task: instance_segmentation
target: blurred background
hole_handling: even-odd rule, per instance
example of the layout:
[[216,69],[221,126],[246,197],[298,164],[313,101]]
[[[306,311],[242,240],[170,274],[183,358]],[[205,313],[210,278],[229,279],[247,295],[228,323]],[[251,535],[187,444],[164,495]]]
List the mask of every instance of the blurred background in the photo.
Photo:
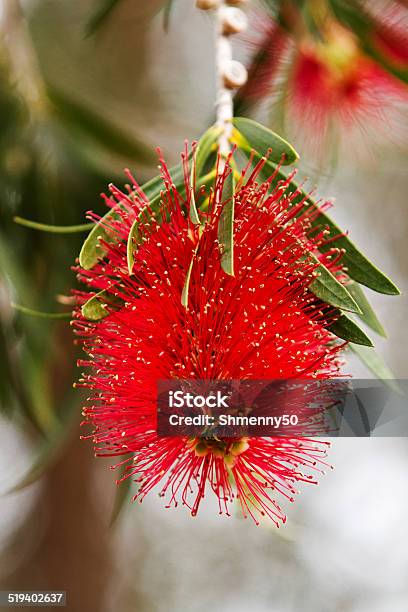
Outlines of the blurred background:
[[[408,603],[408,532],[407,439],[392,438],[336,440],[329,458],[336,469],[322,478],[319,487],[305,487],[289,512],[288,524],[279,530],[265,524],[258,527],[238,517],[220,518],[209,501],[199,516],[193,519],[182,509],[165,511],[156,497],[132,505],[130,492],[113,527],[109,525],[118,500],[109,462],[94,458],[91,443],[79,441],[82,395],[71,387],[78,374],[75,364],[77,355],[68,321],[33,317],[13,309],[12,302],[41,312],[69,311],[69,292],[76,282],[71,269],[86,234],[43,233],[12,222],[15,214],[44,224],[71,225],[84,223],[86,210],[105,211],[99,195],[111,181],[123,185],[123,167],[130,167],[141,183],[157,173],[156,145],[160,145],[170,165],[177,162],[185,139],[195,140],[214,120],[215,79],[213,64],[214,31],[211,16],[195,9],[193,0],[24,0],[0,0],[0,589],[67,590],[68,609],[77,612],[179,611],[200,612],[211,608],[221,612],[252,610],[263,612],[403,612]],[[274,97],[290,103],[273,81],[254,97],[239,102],[241,112],[264,121],[291,139],[301,155],[300,172],[319,184],[320,196],[337,198],[332,215],[371,259],[395,281],[403,296],[391,297],[366,291],[388,333],[388,339],[375,337],[376,350],[397,378],[408,378],[408,336],[407,325],[408,251],[406,103],[399,73],[398,86],[377,101],[379,114],[359,117],[360,133],[343,124],[347,145],[323,138],[313,151],[299,119],[291,122],[290,108],[286,121],[270,112]],[[252,2],[249,34],[235,39],[235,54],[250,67],[267,32],[263,15],[286,28],[292,24],[291,9],[322,2]],[[405,2],[367,2],[379,13],[390,15],[388,24],[404,28]],[[344,371],[366,379],[372,375],[350,354]],[[406,31],[394,53],[407,59]],[[279,48],[273,39],[268,54]],[[281,58],[286,70],[291,58]]]

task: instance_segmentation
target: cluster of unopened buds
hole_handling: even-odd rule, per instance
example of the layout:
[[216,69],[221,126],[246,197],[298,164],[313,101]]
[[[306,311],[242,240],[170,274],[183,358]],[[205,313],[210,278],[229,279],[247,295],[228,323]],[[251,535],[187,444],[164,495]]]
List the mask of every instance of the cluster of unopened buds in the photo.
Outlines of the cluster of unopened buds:
[[247,27],[247,18],[244,12],[238,5],[244,4],[246,0],[196,0],[197,7],[202,10],[212,10],[217,11],[218,17],[220,37],[219,42],[221,58],[220,66],[222,73],[221,75],[224,87],[231,90],[237,89],[243,86],[247,80],[247,71],[244,65],[240,62],[233,60],[229,38],[232,35],[242,33]]

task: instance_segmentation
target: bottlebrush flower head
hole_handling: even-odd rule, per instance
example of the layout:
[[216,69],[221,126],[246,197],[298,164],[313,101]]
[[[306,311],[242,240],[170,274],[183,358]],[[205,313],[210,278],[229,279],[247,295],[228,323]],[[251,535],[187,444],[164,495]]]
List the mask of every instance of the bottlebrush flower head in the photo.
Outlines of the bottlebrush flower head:
[[325,40],[319,41],[307,36],[293,53],[293,63],[287,85],[288,123],[292,122],[307,139],[316,153],[324,146],[330,136],[341,137],[347,134],[347,139],[356,130],[364,137],[372,128],[384,133],[398,120],[399,111],[398,107],[402,100],[408,99],[408,90],[391,75],[361,51],[352,33],[333,22],[327,31]]
[[[217,237],[225,183],[232,170],[229,160],[221,172],[220,167],[211,190],[201,190],[195,201],[202,203],[202,225],[193,225],[188,214],[190,188],[188,179],[182,191],[176,189],[162,161],[163,187],[160,212],[156,216],[134,180],[127,195],[112,187],[108,205],[116,207],[117,217],[109,222],[109,231],[115,240],[105,242],[106,256],[89,271],[77,267],[78,279],[87,286],[85,291],[75,291],[78,302],[73,324],[88,357],[79,364],[92,369],[78,383],[92,391],[84,413],[87,422],[92,424],[96,455],[121,458],[127,476],[139,483],[136,498],[141,500],[152,490],[158,491],[170,507],[180,502],[196,514],[207,491],[217,496],[220,513],[229,514],[231,503],[238,498],[244,516],[269,516],[278,526],[286,517],[276,498],[294,499],[297,482],[312,482],[325,465],[326,442],[299,438],[259,438],[215,440],[159,437],[155,431],[157,379],[259,379],[335,377],[339,375],[339,352],[343,346],[327,329],[336,316],[332,308],[321,302],[309,289],[315,277],[316,262],[307,255],[312,251],[336,274],[342,273],[338,253],[319,254],[318,247],[325,239],[324,227],[310,228],[319,213],[287,190],[289,179],[271,189],[271,179],[260,180],[261,162],[253,172],[247,171],[236,184],[234,236],[235,275],[225,274],[220,262],[221,250]],[[120,300],[101,321],[91,322],[82,317],[80,306],[99,290],[106,290]],[[134,245],[133,275],[129,276],[126,244],[131,224],[144,207],[138,243]],[[187,308],[182,304],[181,297],[189,269],[191,273]]]
[[244,89],[238,93],[237,106],[244,109],[269,97],[274,103],[274,122],[285,119],[285,131],[296,136],[297,145],[319,160],[327,159],[327,152],[332,144],[350,146],[350,136],[354,137],[351,145],[360,152],[383,140],[393,140],[395,144],[406,144],[407,133],[402,129],[403,123],[402,107],[408,98],[408,89],[394,74],[406,71],[408,67],[408,37],[400,19],[401,10],[377,12],[369,17],[371,24],[366,36],[371,52],[367,53],[353,32],[343,26],[325,11],[324,19],[318,14],[319,34],[310,32],[295,11],[291,13],[285,28],[270,18],[264,24],[249,72],[250,77]]

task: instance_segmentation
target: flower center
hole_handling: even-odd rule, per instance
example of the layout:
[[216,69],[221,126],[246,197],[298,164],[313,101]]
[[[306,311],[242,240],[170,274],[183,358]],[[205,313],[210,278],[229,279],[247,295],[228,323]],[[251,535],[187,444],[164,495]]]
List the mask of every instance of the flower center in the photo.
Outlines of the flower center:
[[360,55],[358,47],[353,35],[341,28],[332,28],[325,41],[316,45],[316,54],[329,71],[333,80],[338,82],[349,78],[355,72],[358,59]]
[[235,465],[237,458],[249,448],[249,444],[247,438],[243,437],[229,440],[214,438],[197,437],[195,438],[191,438],[188,442],[189,449],[196,454],[196,456],[202,457],[211,453],[215,457],[222,458],[228,467],[232,467]]

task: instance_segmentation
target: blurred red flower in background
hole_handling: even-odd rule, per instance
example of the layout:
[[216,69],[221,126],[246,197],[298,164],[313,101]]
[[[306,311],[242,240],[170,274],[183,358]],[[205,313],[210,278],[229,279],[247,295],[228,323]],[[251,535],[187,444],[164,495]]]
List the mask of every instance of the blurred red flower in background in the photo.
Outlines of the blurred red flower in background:
[[[141,500],[155,487],[168,501],[168,506],[177,505],[179,500],[196,514],[206,491],[211,489],[218,498],[220,513],[229,514],[230,503],[238,497],[244,516],[268,516],[278,525],[286,516],[274,497],[283,496],[293,501],[296,481],[316,482],[313,474],[322,470],[327,443],[303,438],[263,438],[215,440],[159,437],[155,431],[157,379],[258,379],[334,377],[339,375],[339,352],[345,344],[337,341],[327,328],[337,318],[334,309],[322,303],[309,289],[315,277],[316,261],[308,258],[311,251],[335,273],[340,271],[338,250],[321,255],[317,249],[325,237],[324,227],[310,228],[320,213],[286,190],[288,181],[282,181],[270,191],[271,179],[258,182],[262,161],[253,173],[238,182],[235,193],[235,229],[234,234],[235,276],[226,274],[220,264],[221,251],[217,238],[225,182],[231,170],[229,163],[218,173],[214,187],[208,195],[208,204],[201,226],[193,225],[186,212],[189,202],[174,186],[163,163],[162,211],[154,218],[146,198],[135,185],[133,195],[125,195],[112,186],[113,197],[107,201],[119,214],[109,224],[109,230],[117,240],[104,243],[108,255],[90,270],[77,269],[79,279],[88,286],[87,292],[76,292],[79,305],[85,303],[95,292],[106,290],[120,302],[107,308],[109,315],[97,323],[85,319],[78,306],[73,324],[89,358],[79,364],[93,369],[78,382],[93,391],[83,415],[95,427],[92,435],[98,456],[122,456],[127,478],[133,478],[140,485],[136,497]],[[126,240],[133,221],[147,203],[147,212],[139,227],[139,245],[135,245],[133,274],[128,276]],[[189,269],[191,271],[187,309],[180,300]]]
[[399,101],[408,96],[408,92],[401,83],[361,51],[353,35],[347,30],[334,23],[326,33],[326,40],[318,41],[309,38],[295,51],[293,67],[288,79],[288,120],[295,122],[297,127],[302,130],[317,150],[330,134],[330,130],[340,130],[346,137],[350,137],[350,130],[357,126],[362,132],[369,127],[388,123],[389,118],[388,113],[393,113]]
[[[398,144],[406,137],[402,135],[403,120],[401,106],[408,101],[408,89],[401,76],[408,74],[408,34],[404,21],[408,14],[404,8],[393,6],[380,11],[375,5],[364,4],[365,9],[371,9],[372,14],[362,15],[359,27],[364,29],[361,39],[349,28],[340,23],[325,3],[307,4],[309,19],[313,21],[313,27],[305,25],[305,18],[294,5],[282,2],[282,13],[276,19],[255,13],[254,24],[257,35],[256,50],[249,68],[249,78],[246,86],[239,91],[236,98],[236,112],[247,112],[254,104],[263,102],[269,97],[275,103],[271,118],[275,126],[283,118],[286,132],[302,142],[304,150],[320,159],[326,159],[331,139],[346,141],[348,149],[377,144],[379,135]],[[350,144],[350,138],[357,129],[358,136]]]

